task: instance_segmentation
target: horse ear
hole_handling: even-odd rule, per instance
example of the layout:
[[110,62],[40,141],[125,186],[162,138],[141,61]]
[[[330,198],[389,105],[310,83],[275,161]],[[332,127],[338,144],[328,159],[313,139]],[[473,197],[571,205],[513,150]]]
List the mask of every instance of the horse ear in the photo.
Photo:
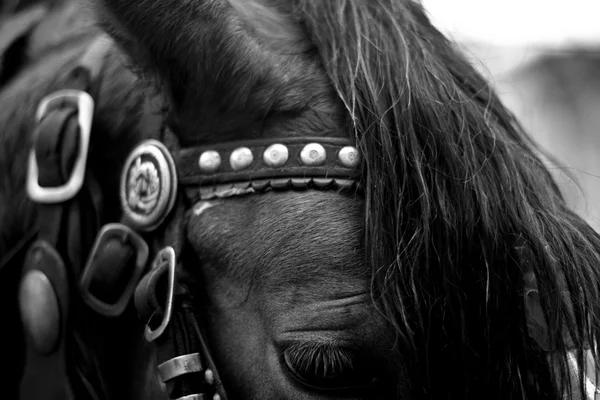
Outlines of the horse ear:
[[[172,107],[172,124],[176,126],[177,134],[188,138],[213,136],[223,140],[230,134],[232,140],[239,139],[235,135],[263,134],[265,127],[272,127],[271,118],[278,123],[277,131],[282,132],[281,115],[316,114],[312,122],[299,124],[303,126],[316,126],[315,130],[320,132],[333,129],[324,125],[335,112],[331,110],[332,99],[336,97],[317,57],[306,50],[311,44],[304,34],[300,24],[295,23],[291,13],[276,7],[266,0],[203,0],[191,1],[169,0],[88,0],[95,2],[104,26],[119,41],[129,43],[124,48],[140,66],[147,77],[150,70],[159,78]],[[290,133],[296,131],[295,126],[289,128]]]

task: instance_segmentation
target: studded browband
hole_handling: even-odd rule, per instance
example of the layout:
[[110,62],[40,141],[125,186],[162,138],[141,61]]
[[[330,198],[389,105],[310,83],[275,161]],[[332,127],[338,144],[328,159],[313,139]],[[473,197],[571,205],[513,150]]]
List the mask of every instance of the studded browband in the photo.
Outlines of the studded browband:
[[357,188],[357,169],[360,159],[357,149],[351,145],[348,138],[293,138],[262,139],[229,142],[178,150],[175,160],[162,142],[148,140],[141,143],[130,153],[123,170],[121,189],[121,203],[130,223],[140,230],[149,231],[159,226],[173,206],[178,185],[182,186],[191,202],[261,192],[271,189],[335,189],[339,190]]
[[259,192],[263,192],[270,189],[349,189],[357,187],[356,180],[359,157],[357,149],[346,138],[311,137],[293,138],[261,139],[224,143],[181,150],[179,154],[178,167],[180,182],[185,188],[188,197],[193,201]]
[[344,138],[325,138],[303,137],[297,138],[261,139],[226,143],[181,150],[178,164],[181,183],[205,185],[282,177],[292,177],[349,178],[353,176],[359,161],[358,151]]

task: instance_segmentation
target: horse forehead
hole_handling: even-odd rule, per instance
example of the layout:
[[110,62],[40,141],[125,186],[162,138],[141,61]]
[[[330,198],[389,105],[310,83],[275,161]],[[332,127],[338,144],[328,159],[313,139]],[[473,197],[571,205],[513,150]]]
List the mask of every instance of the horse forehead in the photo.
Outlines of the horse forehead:
[[252,281],[254,286],[273,293],[292,287],[303,287],[314,293],[323,283],[342,292],[362,291],[369,277],[363,259],[362,241],[363,233],[362,200],[330,192],[292,192],[253,195],[210,202],[199,202],[191,210],[187,228],[188,239],[199,256],[205,273],[240,282]]

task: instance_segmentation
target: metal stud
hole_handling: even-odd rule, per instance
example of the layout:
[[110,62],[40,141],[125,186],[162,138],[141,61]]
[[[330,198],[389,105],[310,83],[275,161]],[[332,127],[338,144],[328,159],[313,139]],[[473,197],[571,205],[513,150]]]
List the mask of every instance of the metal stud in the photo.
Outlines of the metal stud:
[[234,150],[231,154],[230,159],[230,163],[233,170],[236,171],[244,169],[248,167],[252,164],[253,160],[253,156],[252,152],[249,148],[245,147],[241,147]]
[[214,375],[213,371],[210,369],[206,369],[204,374],[205,382],[209,385],[213,386],[215,382]]
[[345,167],[352,168],[357,166],[359,162],[359,155],[358,150],[354,147],[350,146],[346,146],[341,149],[338,154],[338,159]]
[[310,143],[305,146],[302,150],[300,156],[302,163],[307,166],[316,166],[321,165],[325,162],[326,158],[326,151],[324,147],[320,144],[316,143]]
[[263,155],[263,159],[265,163],[269,166],[274,168],[284,166],[288,159],[289,153],[287,147],[281,144],[273,144],[266,149]]
[[20,308],[23,324],[32,342],[33,346],[38,353],[46,354],[53,350],[59,338],[60,328],[60,312],[58,299],[49,279],[44,273],[39,270],[32,270],[25,275],[20,286],[19,297]]
[[202,173],[212,173],[216,172],[219,168],[222,162],[220,154],[216,151],[212,150],[209,150],[202,153],[199,158],[199,166]]

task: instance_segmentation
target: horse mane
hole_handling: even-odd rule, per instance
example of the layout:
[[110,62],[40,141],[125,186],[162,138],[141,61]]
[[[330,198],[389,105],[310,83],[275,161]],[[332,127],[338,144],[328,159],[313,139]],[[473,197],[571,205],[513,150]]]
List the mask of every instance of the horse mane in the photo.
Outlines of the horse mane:
[[[413,388],[425,398],[528,398],[560,398],[564,390],[571,391],[566,355],[568,350],[581,350],[594,346],[600,333],[599,292],[600,238],[586,223],[567,208],[556,185],[529,138],[486,82],[455,47],[430,24],[421,5],[413,1],[370,0],[295,0],[295,14],[315,44],[336,92],[348,111],[348,120],[364,159],[363,181],[366,192],[366,227],[365,248],[373,271],[374,298],[398,333],[399,352],[404,358]],[[527,328],[523,276],[529,270],[535,274],[552,354],[550,362],[529,336]],[[583,390],[583,377],[578,389]]]

